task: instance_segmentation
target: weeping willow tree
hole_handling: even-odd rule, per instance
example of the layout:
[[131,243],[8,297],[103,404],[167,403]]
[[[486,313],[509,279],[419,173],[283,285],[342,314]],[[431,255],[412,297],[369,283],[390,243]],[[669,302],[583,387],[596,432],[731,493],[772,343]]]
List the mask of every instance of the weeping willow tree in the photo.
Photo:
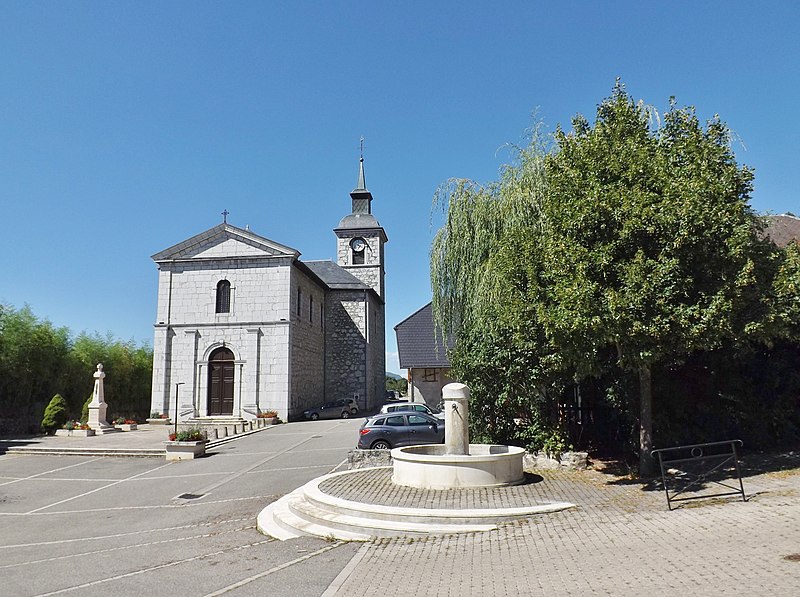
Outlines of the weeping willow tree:
[[[449,355],[454,374],[472,388],[472,436],[486,441],[507,443],[554,452],[563,449],[565,443],[555,412],[555,402],[563,388],[564,370],[560,360],[535,316],[536,305],[530,302],[538,277],[519,265],[519,254],[535,255],[545,227],[542,206],[546,191],[544,164],[546,147],[535,129],[528,147],[511,147],[516,160],[502,168],[499,180],[483,185],[471,180],[454,179],[439,187],[434,204],[445,213],[445,222],[434,238],[431,253],[434,319],[446,336],[456,338],[456,345]],[[542,262],[533,258],[528,262],[535,265]]]

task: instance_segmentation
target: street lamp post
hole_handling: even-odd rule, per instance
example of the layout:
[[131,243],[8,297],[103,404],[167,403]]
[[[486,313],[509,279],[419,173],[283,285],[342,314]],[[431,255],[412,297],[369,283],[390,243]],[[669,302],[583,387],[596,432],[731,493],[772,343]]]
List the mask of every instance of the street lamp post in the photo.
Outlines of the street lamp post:
[[174,419],[175,419],[174,424],[174,432],[177,437],[178,415],[178,400],[179,386],[184,384],[184,382],[177,382],[176,385],[176,390],[175,394],[176,394],[175,402]]

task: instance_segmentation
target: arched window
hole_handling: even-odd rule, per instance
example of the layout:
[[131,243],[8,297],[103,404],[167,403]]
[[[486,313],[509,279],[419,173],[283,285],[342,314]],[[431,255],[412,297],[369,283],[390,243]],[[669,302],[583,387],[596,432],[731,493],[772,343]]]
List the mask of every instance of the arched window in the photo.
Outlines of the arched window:
[[230,297],[231,285],[228,280],[220,280],[217,285],[216,292],[216,313],[230,313]]

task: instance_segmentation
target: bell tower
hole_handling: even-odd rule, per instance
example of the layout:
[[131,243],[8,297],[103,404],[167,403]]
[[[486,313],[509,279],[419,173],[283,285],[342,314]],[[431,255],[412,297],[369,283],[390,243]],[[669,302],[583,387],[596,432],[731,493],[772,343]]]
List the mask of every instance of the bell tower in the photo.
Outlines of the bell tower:
[[362,140],[362,152],[359,162],[358,182],[355,189],[351,192],[352,212],[341,220],[334,232],[337,237],[337,263],[346,270],[367,285],[373,288],[381,298],[385,301],[384,272],[384,246],[388,239],[384,229],[371,213],[372,195],[366,186],[365,179],[363,151],[363,138]]

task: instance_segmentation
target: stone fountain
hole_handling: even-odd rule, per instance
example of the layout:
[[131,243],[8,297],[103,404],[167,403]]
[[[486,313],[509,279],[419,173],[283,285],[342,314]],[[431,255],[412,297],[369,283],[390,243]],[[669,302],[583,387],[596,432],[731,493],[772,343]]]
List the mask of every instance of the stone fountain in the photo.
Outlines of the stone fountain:
[[523,467],[524,450],[515,446],[469,444],[469,390],[464,384],[454,383],[443,388],[445,411],[445,444],[421,445],[392,449],[392,467],[378,467],[337,472],[316,478],[266,506],[258,515],[257,528],[263,533],[282,540],[308,535],[347,541],[368,541],[378,537],[412,536],[492,531],[503,523],[571,508],[574,504],[552,500],[536,488],[537,483],[526,483]]
[[445,444],[419,445],[392,449],[393,469],[392,480],[395,484],[425,489],[444,489],[511,486],[524,482],[523,459],[525,452],[523,448],[501,445],[469,444],[469,388],[462,383],[450,383],[443,388],[445,420]]

